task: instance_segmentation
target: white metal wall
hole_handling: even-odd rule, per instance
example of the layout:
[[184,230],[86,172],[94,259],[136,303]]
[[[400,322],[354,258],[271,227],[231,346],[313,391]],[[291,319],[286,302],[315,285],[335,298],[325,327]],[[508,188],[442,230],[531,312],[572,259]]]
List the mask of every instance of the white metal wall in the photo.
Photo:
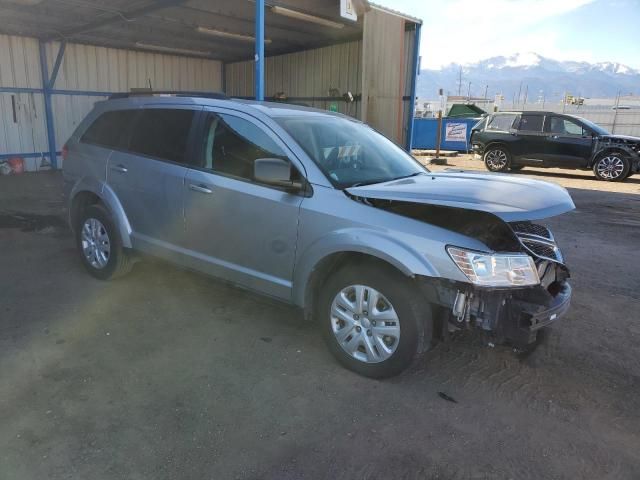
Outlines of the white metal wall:
[[[73,44],[68,43],[54,88],[60,90],[114,92],[151,86],[156,90],[220,91],[222,87],[222,65],[220,61]],[[0,93],[0,154],[19,153],[48,152],[43,94],[37,93]],[[0,35],[0,87],[42,88],[38,41],[29,37]],[[96,102],[106,96],[67,95],[53,94],[52,101],[57,151]],[[46,46],[49,73],[52,71],[59,44],[51,43]],[[38,159],[24,159],[28,170],[37,170],[42,162]],[[15,122],[12,95],[16,106]]]
[[[361,85],[361,41],[354,41],[337,45],[265,58],[265,96],[270,97],[281,91],[288,97],[328,97],[330,89],[338,89],[341,95],[349,91],[354,95],[360,93]],[[231,96],[254,96],[255,63],[251,61],[226,64],[226,93]],[[349,105],[344,102],[337,102],[338,111],[359,118],[360,114],[359,101]],[[306,101],[300,101],[316,108],[328,109],[330,101]]]

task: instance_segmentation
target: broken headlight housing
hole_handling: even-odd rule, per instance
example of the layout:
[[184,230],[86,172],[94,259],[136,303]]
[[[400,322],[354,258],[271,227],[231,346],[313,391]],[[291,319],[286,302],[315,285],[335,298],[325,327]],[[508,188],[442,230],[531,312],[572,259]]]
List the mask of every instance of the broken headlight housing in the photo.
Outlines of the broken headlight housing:
[[454,262],[471,282],[477,285],[499,287],[510,287],[538,285],[540,281],[534,260],[526,254],[490,254],[449,246],[447,251]]

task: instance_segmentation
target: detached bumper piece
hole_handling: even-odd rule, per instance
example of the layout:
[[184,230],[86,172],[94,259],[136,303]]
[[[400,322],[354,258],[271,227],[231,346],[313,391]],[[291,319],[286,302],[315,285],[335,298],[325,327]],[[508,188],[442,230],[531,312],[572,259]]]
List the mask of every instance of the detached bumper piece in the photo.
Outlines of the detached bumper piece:
[[497,343],[509,343],[517,347],[524,347],[536,341],[537,331],[561,318],[569,309],[572,291],[567,279],[569,275],[565,267],[556,263],[549,262],[546,266],[541,284],[531,287],[503,289],[478,287],[464,283],[440,281],[433,283],[425,280],[424,291],[429,301],[444,307],[448,324],[457,329],[476,327],[493,334]]

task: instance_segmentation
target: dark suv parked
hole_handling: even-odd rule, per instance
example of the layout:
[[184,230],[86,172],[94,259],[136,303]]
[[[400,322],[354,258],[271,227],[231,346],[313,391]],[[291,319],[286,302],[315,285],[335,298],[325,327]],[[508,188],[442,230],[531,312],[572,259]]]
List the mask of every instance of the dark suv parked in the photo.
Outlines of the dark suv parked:
[[610,134],[600,126],[577,116],[546,112],[503,112],[490,115],[479,122],[472,130],[471,142],[475,153],[481,156],[488,170],[495,171],[519,170],[526,166],[563,168],[570,169],[592,169],[598,179],[609,181],[620,181],[640,171],[640,138]]

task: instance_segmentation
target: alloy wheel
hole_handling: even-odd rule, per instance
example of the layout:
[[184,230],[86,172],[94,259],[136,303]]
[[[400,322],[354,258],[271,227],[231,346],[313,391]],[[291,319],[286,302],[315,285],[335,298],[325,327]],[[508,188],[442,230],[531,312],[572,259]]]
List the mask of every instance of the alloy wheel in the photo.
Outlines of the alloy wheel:
[[602,158],[598,162],[596,169],[598,174],[601,178],[610,180],[619,178],[623,173],[625,169],[624,161],[619,157],[614,155],[610,155]]
[[108,265],[111,249],[110,240],[105,226],[98,220],[94,218],[87,218],[82,226],[81,237],[82,250],[85,257],[91,266],[97,269],[102,269]]
[[371,287],[363,285],[351,285],[344,288],[335,296],[331,306],[330,318],[332,330],[336,340],[345,352],[357,360],[367,363],[379,363],[391,357],[398,347],[400,336],[400,324],[398,316],[391,303],[382,293]]
[[505,168],[507,164],[508,160],[507,153],[500,149],[495,149],[488,152],[485,159],[486,163],[490,170],[500,170]]

